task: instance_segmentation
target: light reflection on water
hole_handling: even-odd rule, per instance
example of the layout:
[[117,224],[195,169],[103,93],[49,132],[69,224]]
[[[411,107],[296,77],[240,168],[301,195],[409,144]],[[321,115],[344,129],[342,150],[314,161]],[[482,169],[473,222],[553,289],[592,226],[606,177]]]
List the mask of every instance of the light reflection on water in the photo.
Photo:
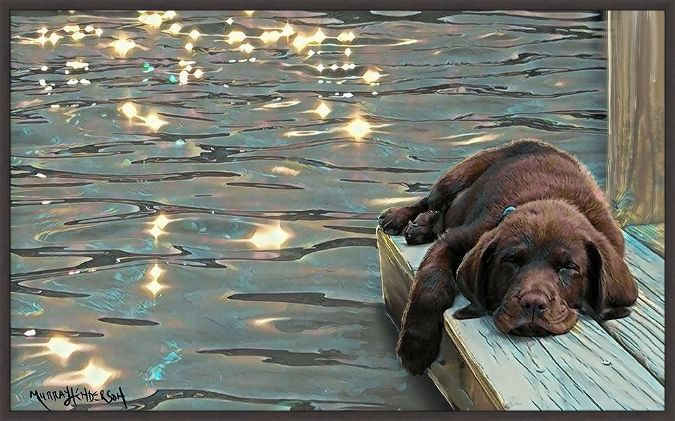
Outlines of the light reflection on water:
[[606,129],[604,27],[597,13],[379,12],[106,12],[20,13],[12,18],[12,408],[42,409],[27,391],[67,384],[122,387],[133,409],[446,409],[446,404],[427,379],[409,376],[400,368],[394,352],[395,332],[382,304],[374,226],[380,210],[423,194],[443,170],[478,150],[520,137],[544,138],[578,155],[603,182]]

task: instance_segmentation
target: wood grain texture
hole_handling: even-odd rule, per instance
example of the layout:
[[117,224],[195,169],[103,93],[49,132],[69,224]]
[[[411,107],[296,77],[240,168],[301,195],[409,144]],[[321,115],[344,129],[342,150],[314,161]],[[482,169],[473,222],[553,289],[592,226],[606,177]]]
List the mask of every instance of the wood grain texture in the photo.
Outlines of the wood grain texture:
[[[448,335],[444,335],[438,357],[427,371],[428,375],[445,398],[455,409],[466,410],[471,410],[479,408],[488,409],[499,409],[493,405],[476,379],[458,354]],[[384,300],[393,321],[399,327],[401,318],[413,277],[412,269],[390,237],[378,229],[377,231]],[[427,246],[411,247],[411,254],[421,253],[420,262]]]
[[587,316],[582,316],[575,327],[568,334],[538,338],[517,337],[500,333],[491,318],[486,317],[468,320],[456,320],[451,313],[469,303],[461,295],[453,307],[445,313],[445,329],[465,362],[469,366],[497,407],[509,410],[662,410],[664,406],[664,388],[655,378],[593,320]]
[[650,249],[656,253],[661,257],[665,257],[665,223],[660,223],[658,224],[653,224],[631,225],[625,226],[624,230],[644,244]]
[[609,11],[607,15],[608,37],[608,121],[609,135],[606,191],[614,206],[616,218],[623,224],[659,223],[664,221],[664,147],[665,143],[664,108],[664,13],[660,11]]
[[448,335],[444,335],[442,340],[438,357],[427,371],[427,375],[431,378],[434,383],[454,409],[464,410],[491,409],[495,410],[499,408],[494,405],[474,375],[458,353],[456,348]]
[[605,329],[614,338],[664,385],[665,379],[665,299],[664,260],[636,239],[629,235],[625,235],[626,243],[626,259],[632,272],[639,284],[639,294],[637,303],[631,308],[631,315],[623,319],[608,321],[602,324]]
[[[484,409],[616,410],[629,409],[659,410],[664,408],[663,369],[663,303],[659,300],[658,275],[640,285],[640,300],[630,318],[606,323],[602,326],[587,316],[582,316],[576,327],[568,334],[543,338],[522,338],[500,334],[490,318],[458,321],[451,316],[454,310],[467,303],[461,295],[453,307],[444,314],[447,337],[437,359],[427,373],[453,406],[461,410]],[[399,322],[413,277],[429,245],[408,247],[401,236],[390,237],[378,230],[378,245],[383,266],[382,278],[385,301],[394,319]],[[627,259],[638,279],[642,276],[641,267],[659,274],[659,257],[627,235]],[[655,330],[645,335],[634,335],[645,328]],[[650,347],[642,345],[641,337]]]

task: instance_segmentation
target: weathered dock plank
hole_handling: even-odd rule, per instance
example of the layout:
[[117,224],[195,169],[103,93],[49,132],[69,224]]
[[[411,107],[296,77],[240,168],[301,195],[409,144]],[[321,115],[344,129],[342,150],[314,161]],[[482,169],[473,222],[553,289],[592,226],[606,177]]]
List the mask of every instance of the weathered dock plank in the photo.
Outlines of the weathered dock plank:
[[622,347],[615,341],[591,318],[583,316],[569,334],[539,338],[528,338],[500,334],[489,317],[461,321],[452,317],[452,312],[469,303],[460,296],[455,306],[445,314],[446,331],[467,364],[491,397],[496,408],[518,410],[663,410],[664,400],[664,390],[662,385]]
[[630,225],[624,227],[624,230],[644,244],[650,249],[656,253],[661,257],[665,257],[665,223],[659,223],[657,224],[652,224]]
[[[641,348],[634,336],[635,348],[624,347],[631,337],[632,332],[648,322],[638,323],[639,314],[634,322],[619,321],[619,326],[610,321],[603,327],[587,316],[582,316],[576,327],[569,334],[539,338],[525,338],[500,334],[490,318],[459,321],[452,317],[452,312],[467,302],[463,297],[458,297],[456,303],[445,315],[446,336],[437,359],[428,371],[429,376],[454,407],[461,410],[488,409],[602,410],[662,410],[664,406],[664,389],[658,377],[659,369],[658,354],[651,359],[636,353]],[[380,250],[384,299],[393,318],[399,322],[413,277],[429,245],[409,247],[402,237],[391,237],[378,230],[378,246]],[[645,248],[634,250],[635,245],[628,240],[628,260],[633,264],[639,264],[650,256],[644,254]],[[641,300],[653,300],[658,294],[641,286]],[[643,314],[647,309],[639,303],[633,312]],[[653,349],[658,351],[659,334],[655,332]],[[644,317],[649,320],[658,319],[657,310]],[[653,329],[660,330],[656,324]]]
[[665,297],[664,260],[632,236],[625,234],[626,244],[626,259],[632,272],[639,284],[639,294],[637,303],[632,307],[631,316],[623,319],[607,321],[602,324],[605,329],[614,338],[664,385],[665,379]]

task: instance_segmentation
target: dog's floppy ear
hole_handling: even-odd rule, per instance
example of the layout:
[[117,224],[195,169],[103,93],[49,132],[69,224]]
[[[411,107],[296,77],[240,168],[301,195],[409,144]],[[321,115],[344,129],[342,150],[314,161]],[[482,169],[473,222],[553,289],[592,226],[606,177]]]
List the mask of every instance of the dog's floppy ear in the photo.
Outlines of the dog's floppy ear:
[[605,320],[621,318],[629,315],[630,311],[626,307],[631,306],[637,300],[638,292],[637,285],[624,259],[623,254],[618,252],[609,242],[605,236],[599,232],[593,230],[586,246],[589,257],[589,282],[588,301],[601,319]]
[[457,271],[457,283],[460,290],[470,302],[470,304],[454,313],[454,317],[458,319],[464,319],[480,317],[487,314],[485,299],[485,286],[488,281],[487,276],[496,245],[494,240],[496,236],[496,228],[483,234],[475,246],[466,254]]

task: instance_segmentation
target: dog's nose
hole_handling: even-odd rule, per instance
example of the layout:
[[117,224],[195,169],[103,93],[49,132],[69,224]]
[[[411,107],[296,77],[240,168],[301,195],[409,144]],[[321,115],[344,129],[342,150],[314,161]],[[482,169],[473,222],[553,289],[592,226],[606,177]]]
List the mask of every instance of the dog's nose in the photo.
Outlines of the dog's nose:
[[532,292],[528,292],[521,296],[520,301],[521,306],[527,311],[541,312],[547,309],[549,300],[542,293]]

